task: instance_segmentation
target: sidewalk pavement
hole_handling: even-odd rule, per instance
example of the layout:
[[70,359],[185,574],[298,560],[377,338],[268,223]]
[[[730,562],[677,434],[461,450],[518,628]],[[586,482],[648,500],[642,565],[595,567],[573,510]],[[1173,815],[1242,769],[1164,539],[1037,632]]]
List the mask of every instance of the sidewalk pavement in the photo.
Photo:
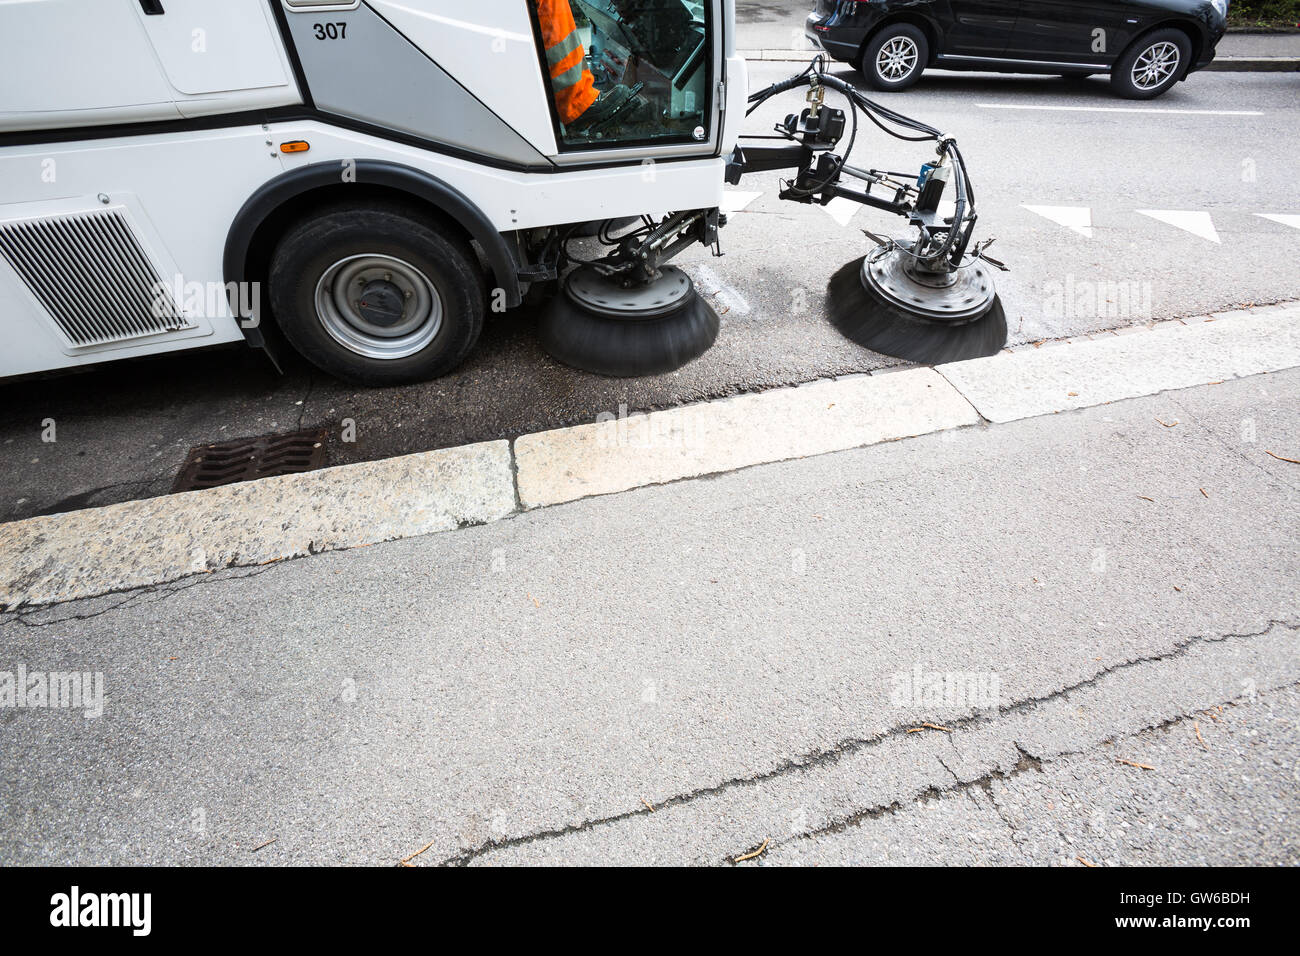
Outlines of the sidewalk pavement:
[[1217,56],[1222,57],[1283,57],[1300,58],[1300,32],[1282,33],[1244,33],[1230,32],[1220,42],[1217,48]]
[[[949,413],[912,389],[955,390],[984,414],[911,437],[511,512],[503,520],[291,560],[201,574],[0,616],[1,672],[103,674],[102,715],[37,703],[0,712],[0,859],[20,863],[722,863],[766,845],[756,863],[867,862],[1131,864],[1297,864],[1300,610],[1296,587],[1300,533],[1300,367],[1294,310],[1274,310],[1011,353],[973,363],[868,376],[826,405],[896,399],[896,422]],[[744,405],[732,398],[685,449],[690,468],[723,443],[709,429]],[[588,458],[550,456],[557,499]],[[777,404],[816,436],[852,425]],[[672,461],[648,429],[646,447],[623,445],[643,461]],[[579,429],[546,447],[597,450]],[[313,514],[346,496],[331,476]],[[769,436],[784,451],[794,439],[778,414]],[[522,495],[528,457],[515,448]],[[887,440],[911,428],[872,426]],[[827,399],[817,385],[786,391]]]

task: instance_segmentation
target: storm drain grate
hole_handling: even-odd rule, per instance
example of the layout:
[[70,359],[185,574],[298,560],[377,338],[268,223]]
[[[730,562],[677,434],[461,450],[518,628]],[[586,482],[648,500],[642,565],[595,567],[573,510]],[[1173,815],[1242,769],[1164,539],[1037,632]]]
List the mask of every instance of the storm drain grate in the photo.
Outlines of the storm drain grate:
[[173,493],[214,487],[268,477],[311,471],[324,466],[328,429],[322,429],[231,440],[226,442],[197,446],[191,450],[174,483]]

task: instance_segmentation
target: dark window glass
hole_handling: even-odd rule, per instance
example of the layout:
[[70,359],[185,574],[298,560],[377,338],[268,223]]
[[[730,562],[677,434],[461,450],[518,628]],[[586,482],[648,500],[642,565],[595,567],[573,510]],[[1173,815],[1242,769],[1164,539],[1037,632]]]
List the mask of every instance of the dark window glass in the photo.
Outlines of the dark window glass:
[[538,18],[543,49],[542,57],[556,105],[562,143],[571,148],[595,147],[639,142],[660,143],[701,141],[708,138],[710,15],[707,0],[531,0]]

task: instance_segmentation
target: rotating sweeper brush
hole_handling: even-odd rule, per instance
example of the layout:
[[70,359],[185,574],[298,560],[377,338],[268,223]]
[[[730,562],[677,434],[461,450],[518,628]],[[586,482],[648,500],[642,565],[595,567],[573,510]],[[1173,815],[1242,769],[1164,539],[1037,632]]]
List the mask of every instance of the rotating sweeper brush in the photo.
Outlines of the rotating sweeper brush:
[[[844,198],[900,216],[916,231],[909,239],[888,239],[863,231],[876,247],[837,271],[829,283],[827,303],[831,322],[846,337],[878,352],[918,362],[937,363],[995,354],[1006,343],[1006,320],[993,282],[993,270],[1006,267],[984,254],[989,243],[971,244],[976,215],[974,193],[957,142],[937,130],[876,103],[842,80],[826,72],[819,56],[801,73],[749,96],[750,113],[770,97],[805,85],[808,107],[775,126],[785,145],[735,147],[726,166],[726,180],[735,186],[746,173],[793,169],[795,178],[783,181],[780,198],[813,205]],[[541,341],[551,355],[571,366],[609,376],[657,375],[677,369],[707,350],[715,341],[721,322],[709,303],[696,293],[689,275],[667,262],[681,250],[699,242],[718,251],[718,228],[725,220],[716,208],[673,213],[664,217],[577,224],[552,230],[539,257],[553,264],[548,276],[559,279],[559,291],[547,303],[541,318]],[[852,152],[861,114],[882,130],[907,142],[935,142],[934,158],[913,175],[852,166],[834,151],[848,131],[844,157]],[[597,258],[582,258],[571,246],[584,238],[608,250]],[[827,88],[847,97],[849,112],[824,104]],[[854,189],[843,184],[847,178],[863,185]]]
[[838,269],[828,284],[827,309],[832,324],[850,340],[883,354],[929,365],[995,354],[1005,344],[1008,327],[989,269],[979,260],[953,270],[924,270],[914,251],[883,239],[875,251]]
[[664,266],[653,280],[627,284],[586,264],[569,273],[563,281],[561,294],[549,300],[540,325],[542,344],[549,354],[570,366],[608,376],[621,377],[662,374],[679,368],[708,350],[716,338],[721,324],[717,313],[697,293],[689,276],[673,265]]
[[[775,126],[778,134],[792,142],[788,146],[736,148],[726,174],[733,185],[747,172],[795,167],[797,177],[784,183],[780,198],[824,205],[840,197],[900,215],[917,231],[912,239],[885,239],[863,230],[876,248],[837,271],[829,282],[827,306],[832,324],[846,337],[877,352],[918,362],[935,363],[992,355],[1004,346],[1008,327],[991,272],[1007,267],[984,254],[989,244],[971,245],[976,216],[974,193],[957,142],[936,129],[880,105],[835,76],[825,74],[819,57],[803,73],[751,95],[751,111],[775,94],[800,86],[808,86],[808,108]],[[892,136],[910,142],[936,142],[935,158],[916,175],[853,167],[833,151],[845,134],[846,112],[823,105],[827,87],[844,95],[849,101],[852,125],[844,155],[850,153],[857,138],[859,112]],[[866,185],[856,189],[841,185],[846,176]],[[945,203],[944,192],[951,183],[956,194],[951,204]]]
[[561,280],[559,293],[548,300],[540,319],[541,344],[551,356],[573,367],[607,376],[624,377],[661,374],[678,369],[707,350],[719,335],[720,319],[708,302],[699,295],[687,273],[665,262],[683,248],[699,242],[716,247],[720,217],[717,210],[698,210],[665,217],[661,222],[643,219],[632,232],[616,235],[619,223],[604,223],[594,238],[616,250],[600,259],[583,259],[569,249],[570,241],[586,230],[574,226],[560,241],[561,261],[578,265]]

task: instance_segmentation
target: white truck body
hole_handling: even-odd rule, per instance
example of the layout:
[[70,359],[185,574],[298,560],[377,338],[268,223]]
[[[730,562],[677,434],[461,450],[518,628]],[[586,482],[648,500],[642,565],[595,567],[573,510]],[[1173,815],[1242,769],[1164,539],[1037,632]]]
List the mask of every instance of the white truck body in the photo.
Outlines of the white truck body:
[[[724,162],[746,103],[745,67],[734,51],[732,0],[707,0],[711,102],[702,138],[687,142],[567,149],[558,137],[527,0],[354,0],[350,3],[286,0],[27,0],[0,6],[0,316],[0,378],[258,337],[261,299],[254,294],[239,317],[236,287],[260,279],[250,258],[279,203],[304,200],[312,190],[362,184],[397,190],[405,182],[420,183],[422,201],[447,195],[450,214],[482,245],[512,305],[528,277],[510,274],[511,236],[535,228],[720,204]],[[306,151],[284,152],[291,143],[307,144]]]

